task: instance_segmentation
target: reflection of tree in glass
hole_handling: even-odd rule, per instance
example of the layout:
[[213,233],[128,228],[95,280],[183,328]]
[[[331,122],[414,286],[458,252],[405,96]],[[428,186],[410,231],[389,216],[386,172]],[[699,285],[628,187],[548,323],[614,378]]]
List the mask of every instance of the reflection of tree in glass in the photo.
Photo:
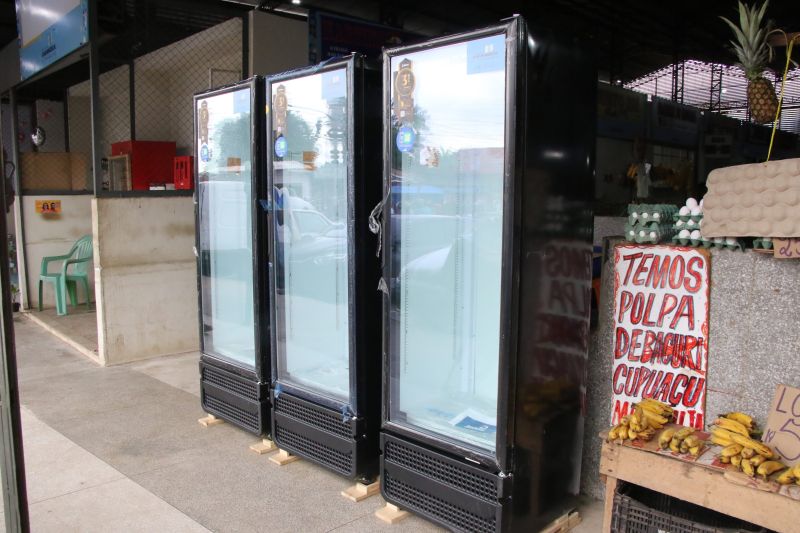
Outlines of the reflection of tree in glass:
[[317,152],[316,145],[318,137],[318,132],[314,132],[308,122],[305,121],[299,112],[290,109],[287,111],[286,134],[288,145],[288,150],[290,154],[296,154],[295,158],[302,160],[302,152]]
[[229,158],[238,158],[245,167],[249,167],[249,162],[251,158],[251,134],[250,129],[251,127],[250,114],[243,114],[237,117],[225,120],[219,123],[215,132],[211,132],[210,135],[215,138],[217,146],[217,153],[211,155],[219,166],[227,166]]

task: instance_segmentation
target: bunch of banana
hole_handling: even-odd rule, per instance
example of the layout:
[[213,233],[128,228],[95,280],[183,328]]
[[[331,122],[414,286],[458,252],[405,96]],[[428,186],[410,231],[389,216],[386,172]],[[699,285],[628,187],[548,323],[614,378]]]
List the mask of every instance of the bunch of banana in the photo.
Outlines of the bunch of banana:
[[777,477],[776,480],[779,484],[786,485],[793,483],[800,485],[800,464],[793,467],[788,468]]
[[688,453],[691,449],[696,448],[695,453],[699,454],[703,442],[698,439],[692,439],[683,447],[684,441],[694,433],[694,429],[686,427],[681,429],[669,428],[664,431],[659,438],[659,446],[663,449],[669,448],[673,453]]
[[688,453],[697,458],[705,448],[705,443],[700,437],[695,434],[691,434],[682,440],[679,448],[681,453]]
[[[743,435],[741,433],[725,429],[718,425],[711,430],[711,441],[723,447],[718,456],[719,461],[724,464],[731,464],[752,478],[757,474],[766,479],[769,475],[785,467],[777,460],[777,456],[766,444]],[[791,479],[787,483],[792,483]]]
[[632,440],[638,439],[645,441],[651,440],[655,434],[656,428],[650,426],[648,419],[644,416],[642,408],[638,408],[632,413],[622,418],[619,423],[610,429],[607,436],[607,441]]

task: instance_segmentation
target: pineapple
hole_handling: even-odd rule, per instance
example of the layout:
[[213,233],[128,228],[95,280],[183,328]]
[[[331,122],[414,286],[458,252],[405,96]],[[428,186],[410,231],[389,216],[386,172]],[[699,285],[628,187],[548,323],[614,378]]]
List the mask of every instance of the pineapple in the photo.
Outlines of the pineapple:
[[759,9],[756,5],[749,7],[739,1],[738,6],[740,25],[738,26],[725,17],[721,17],[733,30],[735,37],[731,42],[734,51],[739,61],[737,65],[743,69],[748,80],[747,94],[750,113],[755,122],[762,123],[772,122],[775,118],[778,106],[778,102],[773,84],[767,79],[763,75],[770,56],[770,48],[767,42],[768,28],[761,25],[769,0],[765,1]]

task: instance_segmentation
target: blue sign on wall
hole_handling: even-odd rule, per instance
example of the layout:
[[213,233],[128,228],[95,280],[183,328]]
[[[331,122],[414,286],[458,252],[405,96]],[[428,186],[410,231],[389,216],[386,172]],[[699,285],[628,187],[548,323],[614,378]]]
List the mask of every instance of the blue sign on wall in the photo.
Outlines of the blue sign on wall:
[[88,42],[88,0],[16,0],[17,23],[20,45],[20,61],[21,79],[25,80]]

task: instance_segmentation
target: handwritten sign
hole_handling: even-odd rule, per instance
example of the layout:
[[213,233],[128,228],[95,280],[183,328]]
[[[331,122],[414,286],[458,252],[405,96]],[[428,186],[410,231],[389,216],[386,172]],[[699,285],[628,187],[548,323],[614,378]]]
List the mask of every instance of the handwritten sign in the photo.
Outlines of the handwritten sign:
[[36,213],[43,214],[61,214],[61,200],[35,200],[35,207]]
[[790,238],[786,239],[782,238],[775,238],[773,241],[774,257],[782,259],[795,259],[800,258],[800,238]]
[[614,251],[615,265],[613,371],[612,425],[631,411],[631,406],[647,396],[673,405],[676,423],[700,429],[704,428],[708,347],[709,283],[709,257],[706,251],[684,247],[619,244]]
[[774,448],[777,453],[781,456],[784,463],[791,466],[800,463],[800,389],[780,384],[777,388],[772,404],[762,439],[767,444]]

